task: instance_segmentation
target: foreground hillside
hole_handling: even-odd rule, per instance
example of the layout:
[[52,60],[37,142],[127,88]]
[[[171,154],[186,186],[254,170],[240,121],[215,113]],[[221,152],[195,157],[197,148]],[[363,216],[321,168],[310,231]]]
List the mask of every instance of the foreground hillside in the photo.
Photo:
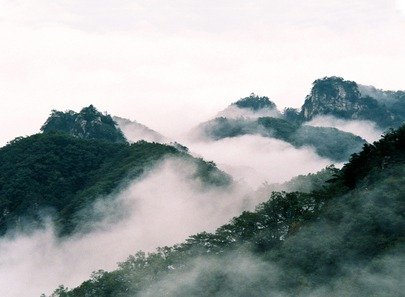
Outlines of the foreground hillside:
[[244,212],[229,223],[217,229],[215,233],[201,233],[190,237],[183,243],[170,247],[159,248],[155,253],[147,254],[140,251],[120,264],[116,271],[109,272],[101,271],[95,272],[89,280],[71,291],[60,286],[51,296],[239,296],[401,296],[403,287],[402,282],[404,257],[405,137],[405,125],[397,130],[389,132],[379,141],[371,145],[366,145],[360,153],[352,156],[349,163],[336,173],[328,186],[317,189],[309,193],[291,192],[274,192],[267,202],[260,204],[254,212]]

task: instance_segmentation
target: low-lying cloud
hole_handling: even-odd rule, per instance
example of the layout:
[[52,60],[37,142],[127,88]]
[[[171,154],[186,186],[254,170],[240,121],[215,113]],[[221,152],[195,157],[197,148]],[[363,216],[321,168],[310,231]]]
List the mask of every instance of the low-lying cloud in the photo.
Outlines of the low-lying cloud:
[[364,120],[347,120],[339,119],[335,117],[331,116],[318,116],[306,123],[308,125],[322,127],[331,127],[336,128],[343,131],[352,133],[361,137],[367,141],[367,142],[371,143],[379,139],[383,133],[383,131],[377,127],[375,123],[370,121]]
[[238,106],[234,105],[230,105],[225,109],[217,114],[217,117],[224,117],[234,119],[243,118],[252,119],[256,119],[260,117],[272,117],[279,118],[282,116],[280,112],[275,108],[263,108],[256,111],[246,108],[239,108]]
[[245,209],[253,206],[257,201],[249,202],[248,189],[237,185],[231,185],[225,188],[208,186],[198,179],[193,178],[196,168],[191,162],[180,159],[169,159],[162,162],[139,180],[133,182],[119,193],[115,200],[107,199],[105,201],[99,200],[87,214],[104,215],[105,219],[101,222],[95,223],[90,220],[83,228],[87,231],[90,224],[92,232],[78,234],[68,238],[59,239],[55,234],[51,222],[44,228],[29,235],[17,234],[6,236],[0,239],[0,296],[16,297],[31,296],[39,296],[42,292],[49,293],[61,283],[70,287],[78,285],[90,276],[91,272],[99,269],[110,270],[116,268],[116,263],[139,250],[151,251],[159,246],[172,245],[182,241],[190,235],[203,231],[212,231]]
[[226,138],[216,141],[203,141],[186,143],[192,153],[203,156],[207,160],[211,160],[215,162],[218,167],[231,174],[236,180],[246,183],[252,187],[255,188],[265,182],[276,183],[284,182],[300,174],[305,174],[318,171],[332,163],[332,161],[318,156],[313,148],[309,147],[296,148],[287,142],[271,138],[254,135],[245,135],[238,137]]

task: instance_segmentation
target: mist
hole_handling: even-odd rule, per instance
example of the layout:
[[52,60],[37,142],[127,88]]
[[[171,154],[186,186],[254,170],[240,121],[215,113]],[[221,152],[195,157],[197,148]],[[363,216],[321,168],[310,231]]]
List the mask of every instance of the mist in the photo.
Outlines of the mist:
[[[132,182],[116,196],[97,200],[91,209],[84,210],[81,215],[90,218],[82,227],[82,232],[67,238],[57,238],[50,218],[45,228],[37,230],[31,234],[9,234],[0,240],[0,295],[9,297],[38,296],[42,293],[49,293],[59,285],[76,286],[89,277],[92,272],[99,269],[111,270],[116,268],[116,263],[139,250],[151,251],[159,246],[172,245],[182,241],[190,235],[204,230],[212,231],[245,209],[252,208],[257,202],[247,195],[249,189],[235,184],[224,188],[206,185],[200,180],[193,177],[196,169],[193,163],[176,158],[163,161],[140,179]],[[94,217],[104,217],[102,221],[91,220]]]
[[343,131],[352,133],[363,138],[368,142],[371,143],[379,139],[384,132],[373,122],[365,120],[349,120],[339,119],[335,117],[331,116],[327,116],[318,116],[306,123],[308,125],[322,127],[331,127],[336,128]]
[[322,297],[326,296],[335,297],[346,296],[350,297],[371,296],[379,296],[384,297],[401,296],[405,287],[402,280],[404,271],[400,268],[405,264],[403,255],[404,245],[401,248],[391,251],[378,259],[358,265],[349,262],[343,263],[342,274],[323,284],[310,284],[306,289],[298,291],[289,290],[283,277],[292,272],[276,263],[268,262],[254,254],[245,251],[232,253],[218,257],[208,257],[196,259],[189,263],[187,269],[170,275],[160,280],[139,294],[140,297],[151,297],[158,296],[177,297],[200,296],[225,297],[243,297],[247,296],[258,297],[268,296],[281,297],[301,296],[306,297]]
[[238,106],[234,105],[230,105],[225,109],[217,114],[217,117],[224,117],[234,119],[243,118],[252,119],[256,119],[260,117],[272,117],[279,118],[282,116],[280,112],[275,108],[274,109],[270,108],[263,108],[259,110],[255,111],[250,109],[244,108],[239,108]]
[[[243,246],[235,251],[225,252],[221,254],[189,259],[143,290],[141,297],[164,296],[172,297],[201,296],[223,297],[234,296],[255,296],[259,297],[268,296],[282,297],[291,296],[316,297],[330,296],[334,297],[343,296],[402,296],[405,288],[403,281],[405,258],[405,246],[399,238],[395,244],[383,245],[384,240],[403,237],[403,188],[400,183],[404,181],[401,175],[392,183],[392,176],[379,175],[383,178],[376,183],[364,183],[355,191],[333,198],[333,207],[327,208],[320,217],[304,226],[295,234],[289,235],[280,248],[274,248],[262,254]],[[396,168],[397,173],[404,173],[404,168],[402,164]]]
[[185,142],[191,153],[202,156],[207,160],[211,160],[215,162],[219,168],[230,174],[239,182],[248,184],[250,187],[255,188],[266,182],[279,183],[287,181],[300,174],[305,174],[318,171],[332,163],[332,161],[319,156],[312,147],[307,147],[297,148],[286,142],[272,138],[264,137],[256,135],[244,135],[238,137],[226,138],[215,141],[205,140],[201,139],[197,141],[190,142]]

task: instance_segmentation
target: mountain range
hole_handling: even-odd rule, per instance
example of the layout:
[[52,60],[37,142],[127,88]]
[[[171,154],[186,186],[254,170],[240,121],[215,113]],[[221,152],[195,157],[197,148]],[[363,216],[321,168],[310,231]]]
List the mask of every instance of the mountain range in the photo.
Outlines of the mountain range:
[[[119,264],[115,271],[95,271],[90,279],[73,289],[61,286],[52,293],[51,297],[94,296],[218,296],[267,296],[271,291],[276,296],[361,296],[377,292],[376,296],[399,296],[401,273],[391,267],[403,261],[405,176],[405,92],[381,90],[337,77],[326,77],[314,81],[311,91],[300,109],[288,108],[281,111],[268,97],[251,94],[232,103],[215,117],[190,129],[195,142],[215,142],[247,135],[276,139],[296,148],[309,148],[319,156],[343,164],[340,169],[331,165],[317,173],[299,176],[284,184],[266,184],[243,196],[247,206],[251,197],[261,197],[253,202],[262,202],[254,209],[244,208],[239,215],[212,232],[203,232],[192,235],[183,242],[172,246],[159,247],[155,252],[147,253],[140,251]],[[114,201],[118,193],[150,172],[165,160],[176,159],[193,166],[175,169],[188,171],[189,176],[201,186],[200,190],[210,194],[214,188],[224,195],[241,186],[232,176],[218,168],[215,163],[196,156],[186,147],[137,122],[100,112],[92,104],[78,112],[53,110],[38,134],[16,138],[0,149],[0,238],[10,238],[15,234],[32,234],[52,220],[57,238],[65,240],[94,232],[93,223],[104,217],[88,217],[88,210],[99,201]],[[312,126],[312,121],[321,116],[328,116],[347,121],[366,121],[385,131],[380,140],[370,144],[358,135],[331,127]],[[371,280],[385,276],[395,285],[373,284]],[[161,203],[163,207],[171,203],[169,194]],[[285,167],[294,165],[285,160]],[[220,202],[212,208],[221,208]]]

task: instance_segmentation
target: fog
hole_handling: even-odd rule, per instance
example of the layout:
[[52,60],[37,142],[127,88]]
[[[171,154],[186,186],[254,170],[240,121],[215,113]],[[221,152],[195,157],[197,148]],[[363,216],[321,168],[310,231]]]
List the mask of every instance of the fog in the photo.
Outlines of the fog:
[[203,140],[186,143],[192,153],[202,156],[207,160],[211,160],[215,162],[218,167],[231,174],[236,180],[246,183],[254,189],[265,182],[278,183],[286,181],[297,175],[315,172],[331,164],[333,162],[321,157],[316,154],[314,149],[310,147],[297,148],[286,142],[271,138],[254,135],[245,135],[238,137],[226,138],[215,141]]
[[163,143],[167,141],[164,136],[153,130],[137,122],[115,116],[113,118],[119,128],[123,133],[128,141],[132,142],[136,142],[140,140],[144,140],[150,142],[154,142]]
[[[405,288],[403,281],[405,258],[405,244],[399,239],[403,233],[403,185],[403,175],[390,184],[393,177],[381,175],[381,179],[342,196],[332,198],[333,207],[327,209],[315,220],[306,224],[295,234],[288,236],[281,248],[274,247],[264,255],[260,255],[245,247],[238,250],[222,254],[199,258],[193,258],[183,262],[181,267],[174,269],[164,277],[159,279],[143,291],[142,297],[163,296],[173,297],[200,296],[227,297],[234,296],[238,297],[251,296],[261,297],[266,296],[282,297],[291,296],[314,297],[330,296],[334,297],[343,296],[353,297],[366,296],[402,296]],[[384,240],[390,240],[391,236],[399,240],[388,246],[383,244]],[[402,164],[398,168],[398,173],[404,173],[404,168]]]
[[[195,141],[186,143],[192,154],[216,162],[218,167],[231,174],[236,182],[226,187],[209,186],[193,176],[196,169],[192,162],[179,159],[168,159],[161,162],[139,179],[132,182],[115,197],[107,197],[96,201],[91,209],[84,210],[80,215],[84,218],[105,218],[101,221],[88,220],[80,229],[82,231],[72,237],[60,239],[55,235],[51,220],[48,220],[47,228],[35,231],[32,235],[10,234],[0,240],[0,295],[14,297],[39,295],[44,292],[49,293],[61,283],[69,287],[76,286],[89,277],[92,272],[99,269],[111,270],[116,268],[116,263],[139,250],[150,251],[159,246],[171,245],[181,242],[190,235],[203,231],[212,231],[245,209],[251,209],[268,196],[251,194],[254,190],[265,182],[281,182],[286,181],[297,175],[319,170],[330,164],[330,160],[319,158],[311,147],[298,149],[282,141],[258,136],[247,135],[241,137],[229,138],[213,142]],[[287,167],[284,160],[290,160]]]
[[333,127],[343,131],[352,133],[361,137],[367,141],[367,142],[371,143],[379,139],[384,132],[373,122],[365,120],[349,120],[339,119],[335,117],[331,116],[318,116],[306,123],[307,125],[323,127]]
[[231,105],[222,111],[218,113],[217,117],[223,117],[235,119],[243,117],[243,118],[256,119],[260,117],[273,117],[277,118],[281,117],[281,113],[275,108],[274,109],[270,108],[263,108],[259,110],[255,111],[245,108],[240,108],[235,105]]
[[[164,137],[142,126],[122,128],[130,140],[146,139],[159,142],[176,141],[190,148],[190,153],[216,163],[219,168],[232,175],[236,182],[226,187],[210,187],[194,176],[195,165],[180,159],[168,159],[161,162],[141,177],[120,190],[116,196],[102,197],[79,215],[88,220],[74,236],[59,239],[49,216],[46,226],[29,234],[11,232],[0,238],[0,296],[13,297],[36,296],[53,291],[60,283],[72,288],[88,278],[93,270],[113,270],[117,263],[138,250],[152,251],[157,247],[181,242],[190,235],[203,231],[211,231],[246,209],[251,209],[265,197],[251,194],[264,183],[281,183],[297,175],[317,171],[330,164],[330,160],[319,157],[311,147],[296,148],[283,141],[251,135],[212,141],[184,138],[184,133],[240,97],[254,92],[271,96],[281,108],[301,105],[314,80],[324,76],[335,75],[387,89],[402,89],[405,60],[403,53],[405,20],[402,2],[381,0],[327,1],[313,0],[310,4],[297,1],[209,1],[205,2],[119,1],[14,1],[0,0],[0,52],[0,127],[0,147],[15,137],[36,133],[51,110],[79,109],[90,104],[108,112],[136,120],[161,133]],[[250,294],[249,288],[260,288],[263,271],[274,271],[272,283],[277,283],[282,268],[274,264],[265,264],[251,255],[230,255],[222,259],[196,260],[191,270],[178,276],[174,287],[169,278],[160,280],[145,296],[152,296],[163,287],[173,296],[181,296],[181,288],[195,283],[201,271],[222,271],[232,279],[234,296]],[[313,119],[309,124],[335,127],[361,136],[369,142],[378,139],[382,132],[371,123],[364,121],[343,121],[328,117]],[[279,111],[272,110],[256,113],[228,107],[218,115],[230,117],[280,116]],[[387,292],[397,283],[392,271],[393,284],[380,283],[381,276],[367,266],[356,275],[364,276],[364,282],[377,283]],[[342,284],[337,280],[311,294],[315,296],[333,296],[331,288]],[[397,258],[387,256],[386,269],[388,276]],[[341,282],[349,288],[351,284],[348,277]],[[243,269],[230,261],[235,257]],[[247,288],[236,286],[246,280]],[[277,297],[279,287],[272,287]]]
[[165,278],[159,280],[139,295],[141,297],[165,296],[170,297],[206,296],[219,297],[243,297],[247,296],[258,297],[268,296],[277,297],[289,297],[293,296],[312,297],[322,297],[326,296],[335,297],[346,296],[350,297],[375,296],[387,297],[402,296],[405,286],[403,282],[403,269],[401,269],[405,263],[402,248],[389,252],[380,258],[367,263],[356,264],[348,262],[342,264],[342,274],[323,284],[312,283],[302,290],[289,290],[283,277],[288,275],[289,271],[275,263],[268,262],[263,259],[245,251],[244,253],[233,253],[220,257],[207,257],[194,260],[188,264],[188,269],[173,273]]
[[15,297],[38,296],[43,292],[49,293],[62,283],[70,287],[78,285],[90,276],[91,272],[100,269],[110,270],[116,268],[116,263],[139,250],[150,251],[159,246],[170,245],[181,242],[188,236],[204,230],[212,231],[246,208],[250,208],[257,203],[247,196],[249,189],[236,185],[223,188],[204,185],[201,181],[192,177],[196,169],[194,165],[181,159],[168,159],[158,165],[139,180],[134,181],[119,193],[115,200],[110,197],[104,201],[98,200],[91,210],[86,210],[82,215],[88,217],[105,217],[102,222],[94,222],[90,220],[82,227],[88,233],[80,233],[72,237],[57,239],[50,220],[45,229],[39,230],[30,235],[18,234],[11,234],[0,239],[0,296]]

